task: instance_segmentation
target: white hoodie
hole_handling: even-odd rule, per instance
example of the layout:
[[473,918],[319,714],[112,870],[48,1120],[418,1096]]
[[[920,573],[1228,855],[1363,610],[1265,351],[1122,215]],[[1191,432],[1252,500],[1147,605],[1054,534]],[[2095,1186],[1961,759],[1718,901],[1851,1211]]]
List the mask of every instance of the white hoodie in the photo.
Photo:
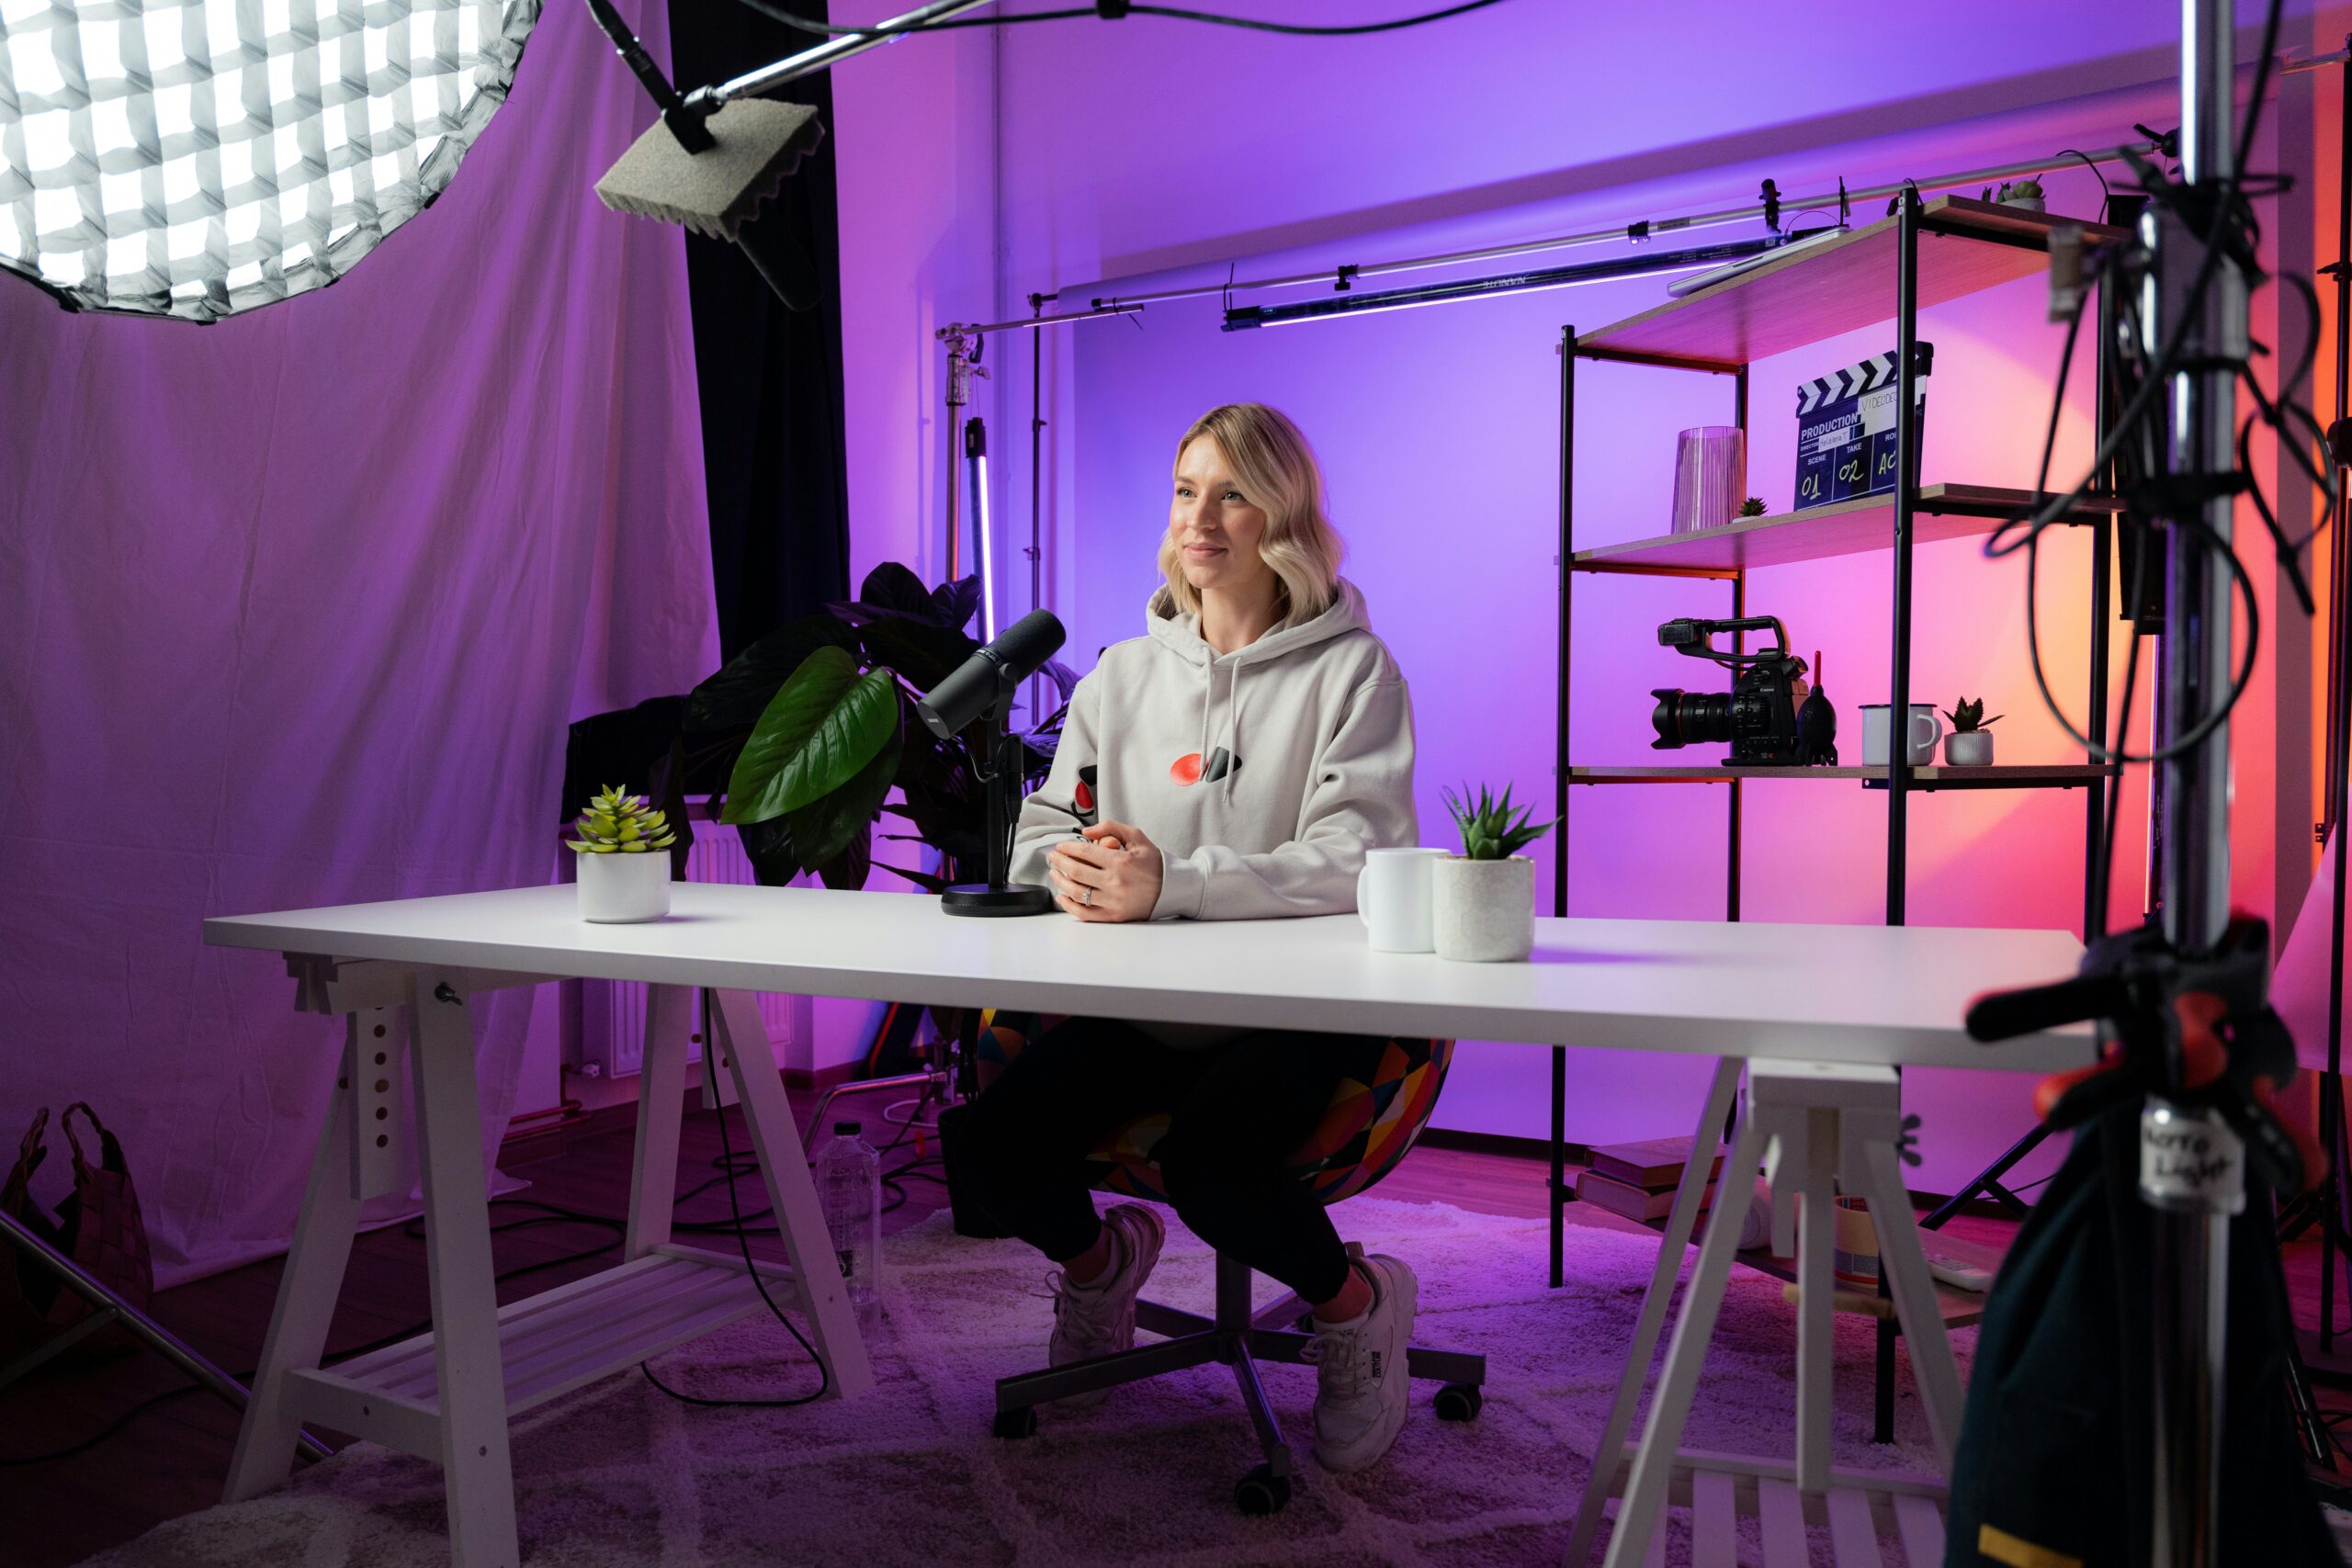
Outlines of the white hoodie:
[[1322,915],[1352,910],[1364,850],[1417,843],[1412,717],[1406,682],[1385,647],[1372,634],[1360,592],[1343,579],[1333,604],[1312,621],[1281,626],[1238,651],[1219,656],[1199,635],[1197,615],[1177,613],[1165,588],[1149,603],[1147,637],[1114,644],[1076,688],[1049,778],[1024,804],[1016,829],[1012,880],[1044,886],[1050,846],[1071,838],[1077,821],[1119,820],[1136,826],[1163,851],[1163,882],[1152,918],[1234,919]]

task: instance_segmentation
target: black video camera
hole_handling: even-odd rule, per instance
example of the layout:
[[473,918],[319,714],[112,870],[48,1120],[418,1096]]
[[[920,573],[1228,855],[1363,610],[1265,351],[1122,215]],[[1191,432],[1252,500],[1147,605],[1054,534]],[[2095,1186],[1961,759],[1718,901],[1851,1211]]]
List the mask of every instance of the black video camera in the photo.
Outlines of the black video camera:
[[[1659,644],[1691,657],[1709,660],[1735,670],[1729,694],[1698,694],[1673,688],[1653,689],[1657,704],[1652,717],[1657,735],[1653,750],[1677,749],[1694,743],[1729,743],[1732,765],[1800,765],[1811,761],[1800,734],[1796,705],[1805,696],[1805,661],[1788,653],[1786,630],[1775,616],[1713,620],[1684,618],[1667,621],[1657,629]],[[1727,652],[1712,648],[1713,634],[1770,630],[1775,640],[1770,649],[1755,653]]]

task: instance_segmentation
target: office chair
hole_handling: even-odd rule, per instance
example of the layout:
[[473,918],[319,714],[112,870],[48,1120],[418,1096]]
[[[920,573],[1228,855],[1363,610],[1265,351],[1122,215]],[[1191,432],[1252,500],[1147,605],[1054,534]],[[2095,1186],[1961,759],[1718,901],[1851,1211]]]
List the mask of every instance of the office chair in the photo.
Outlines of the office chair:
[[[1308,1308],[1294,1292],[1252,1312],[1249,1267],[1221,1253],[1216,1256],[1214,1314],[1206,1316],[1145,1300],[1136,1303],[1136,1326],[1166,1337],[1112,1355],[998,1380],[995,1432],[1001,1438],[1023,1438],[1036,1430],[1036,1406],[1060,1397],[1142,1380],[1215,1361],[1232,1367],[1264,1460],[1236,1484],[1235,1502],[1244,1514],[1271,1515],[1288,1502],[1293,1460],[1258,1375],[1258,1361],[1296,1362],[1314,1336],[1306,1330]],[[1289,1167],[1327,1206],[1366,1190],[1399,1164],[1426,1123],[1454,1053],[1453,1040],[1392,1039],[1371,1082],[1341,1082],[1316,1130],[1289,1160]],[[1091,1156],[1097,1189],[1148,1201],[1168,1201],[1152,1153],[1170,1117],[1161,1111],[1136,1118],[1101,1143]],[[1483,1404],[1484,1356],[1414,1346],[1409,1349],[1409,1375],[1442,1382],[1434,1409],[1442,1420],[1472,1420]],[[1019,1021],[999,1013],[978,1033],[977,1073],[982,1087],[1020,1052],[1028,1036]]]

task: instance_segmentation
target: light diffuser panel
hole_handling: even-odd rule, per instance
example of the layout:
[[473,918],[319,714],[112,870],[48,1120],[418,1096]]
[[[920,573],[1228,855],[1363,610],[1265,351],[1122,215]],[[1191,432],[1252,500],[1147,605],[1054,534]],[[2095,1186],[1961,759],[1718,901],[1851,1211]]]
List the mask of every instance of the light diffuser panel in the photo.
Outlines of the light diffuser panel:
[[541,0],[0,0],[0,265],[37,282],[70,307],[213,320],[330,283],[437,195],[510,85]]

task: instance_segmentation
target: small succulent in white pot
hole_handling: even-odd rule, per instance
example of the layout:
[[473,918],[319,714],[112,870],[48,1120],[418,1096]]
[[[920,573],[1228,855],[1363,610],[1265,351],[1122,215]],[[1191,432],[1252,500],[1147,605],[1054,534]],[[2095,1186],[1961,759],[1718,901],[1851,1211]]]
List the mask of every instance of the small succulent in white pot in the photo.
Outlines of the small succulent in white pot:
[[581,919],[596,923],[628,923],[660,919],[669,911],[673,833],[663,812],[650,808],[647,797],[625,795],[619,786],[609,786],[592,799],[572,825],[579,837],[567,841],[576,853]]
[[2037,179],[2029,176],[2001,185],[1996,199],[2000,204],[2038,212],[2046,210],[2045,191]]
[[1952,726],[1944,741],[1945,762],[1951,766],[1988,766],[1994,759],[1993,739],[1988,727],[2004,716],[1984,716],[1984,701],[1962,698],[1953,707],[1943,711]]
[[1462,836],[1463,853],[1439,862],[1432,869],[1432,934],[1439,957],[1476,962],[1511,962],[1527,959],[1532,948],[1534,862],[1515,852],[1550,830],[1554,823],[1530,824],[1530,808],[1514,807],[1508,785],[1498,800],[1487,787],[1480,787],[1474,798],[1466,784],[1459,795],[1448,789],[1442,797]]

